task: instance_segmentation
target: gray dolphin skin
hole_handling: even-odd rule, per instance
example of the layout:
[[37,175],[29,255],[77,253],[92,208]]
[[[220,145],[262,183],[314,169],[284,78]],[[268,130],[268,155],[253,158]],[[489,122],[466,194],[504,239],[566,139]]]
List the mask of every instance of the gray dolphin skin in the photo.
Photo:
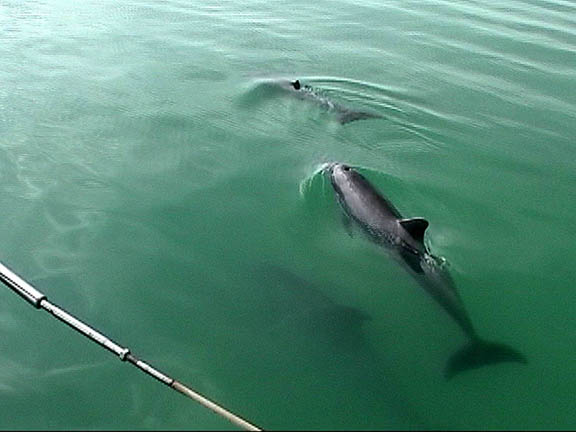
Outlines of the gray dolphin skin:
[[295,93],[301,98],[310,100],[316,103],[328,111],[335,113],[340,124],[344,124],[363,119],[382,118],[382,116],[367,112],[352,110],[335,103],[325,97],[308,85],[303,84],[298,80],[290,82],[282,82],[281,86],[286,89]]
[[450,378],[460,372],[489,364],[504,362],[514,362],[527,363],[526,357],[512,348],[502,344],[485,341],[479,337],[449,274],[436,257],[430,254],[424,244],[424,235],[429,223],[425,219],[419,218],[404,219],[397,209],[372,186],[364,176],[354,169],[344,164],[332,163],[326,168],[338,200],[343,210],[347,223],[354,222],[359,225],[372,241],[390,251],[393,257],[398,260],[426,291],[456,322],[468,338],[469,343],[450,358],[445,373],[446,378]]

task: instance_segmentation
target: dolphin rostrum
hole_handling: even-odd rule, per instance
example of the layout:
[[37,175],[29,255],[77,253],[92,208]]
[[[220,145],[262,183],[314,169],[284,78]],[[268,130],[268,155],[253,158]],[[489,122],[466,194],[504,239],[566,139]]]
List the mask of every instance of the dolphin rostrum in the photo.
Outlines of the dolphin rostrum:
[[514,362],[527,363],[526,358],[519,352],[503,344],[485,341],[479,337],[449,274],[436,257],[431,255],[424,244],[424,235],[429,223],[423,218],[403,218],[397,209],[372,186],[365,177],[349,166],[334,162],[327,167],[331,182],[344,213],[347,223],[356,222],[375,243],[388,249],[392,254],[457,323],[469,339],[469,343],[450,358],[444,375],[449,379],[459,372],[490,364],[504,362]]

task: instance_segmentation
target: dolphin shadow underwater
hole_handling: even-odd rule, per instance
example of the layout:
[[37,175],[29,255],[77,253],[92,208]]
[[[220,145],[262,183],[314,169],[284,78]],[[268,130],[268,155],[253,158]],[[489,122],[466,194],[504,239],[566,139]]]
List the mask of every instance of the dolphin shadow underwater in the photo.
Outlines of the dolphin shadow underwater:
[[454,354],[449,360],[445,372],[445,377],[449,379],[461,372],[486,365],[507,362],[528,363],[524,355],[504,344],[485,341],[477,333],[467,312],[463,302],[450,275],[437,258],[431,255],[424,244],[424,235],[429,223],[423,218],[404,219],[397,209],[372,186],[365,177],[349,166],[338,163],[331,163],[325,169],[329,176],[345,218],[345,223],[349,229],[352,222],[360,226],[372,241],[386,249],[417,281],[424,289],[448,314],[459,326],[468,338],[468,344]]
[[363,328],[365,323],[371,320],[370,316],[358,308],[339,304],[325,294],[319,286],[280,266],[272,264],[266,264],[260,266],[254,271],[268,288],[268,308],[276,323],[282,323],[289,329],[299,328],[302,334],[307,334],[307,338],[316,345],[323,344],[330,349],[360,352],[374,354],[364,334]]
[[[330,295],[334,283],[320,278],[310,278],[308,274],[278,263],[265,261],[252,267],[251,279],[258,288],[253,294],[261,306],[257,328],[253,328],[249,345],[257,358],[265,363],[265,372],[273,375],[289,386],[296,382],[298,390],[284,395],[284,403],[310,398],[308,408],[318,411],[344,405],[347,418],[354,419],[344,425],[354,428],[359,422],[361,430],[380,428],[400,430],[420,430],[433,428],[427,418],[421,413],[411,397],[405,393],[403,380],[390,372],[388,360],[374,347],[368,333],[372,317],[360,308],[342,304]],[[385,409],[387,413],[385,419],[378,420],[378,416]],[[328,392],[325,397],[317,397],[324,392]],[[259,371],[256,380],[263,378]]]

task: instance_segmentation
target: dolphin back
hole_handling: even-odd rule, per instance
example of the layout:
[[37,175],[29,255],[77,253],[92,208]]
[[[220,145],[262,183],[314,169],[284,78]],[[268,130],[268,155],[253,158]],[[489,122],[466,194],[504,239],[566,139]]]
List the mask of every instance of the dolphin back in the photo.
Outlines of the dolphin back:
[[448,363],[445,373],[445,377],[449,379],[461,372],[481,367],[487,365],[507,362],[528,363],[525,356],[508,345],[499,343],[489,342],[479,339],[473,339],[469,344],[452,355]]
[[378,118],[382,118],[382,116],[368,112],[354,111],[346,109],[341,109],[337,117],[339,123],[344,124],[359,120],[365,119]]

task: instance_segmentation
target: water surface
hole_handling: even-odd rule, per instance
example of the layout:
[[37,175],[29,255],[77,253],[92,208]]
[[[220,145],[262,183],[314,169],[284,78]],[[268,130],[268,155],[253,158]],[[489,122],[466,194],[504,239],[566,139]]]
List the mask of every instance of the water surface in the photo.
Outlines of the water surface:
[[[90,0],[73,3],[61,0],[13,1],[0,1],[0,258],[58,303],[158,367],[267,429],[569,429],[575,425],[576,354],[573,280],[576,172],[576,105],[575,86],[576,6],[566,0],[446,1],[206,1]],[[0,295],[0,429],[232,429],[226,422],[119,361],[5,289]],[[431,222],[425,242],[434,254],[444,257],[480,334],[513,346],[528,356],[529,365],[505,364],[477,369],[446,382],[442,373],[448,357],[465,343],[461,332],[408,275],[359,234],[350,239],[341,223],[333,193],[318,168],[332,160],[356,165],[407,217],[423,216]],[[302,99],[269,85],[297,78],[329,101],[384,117],[341,125],[327,106]]]

